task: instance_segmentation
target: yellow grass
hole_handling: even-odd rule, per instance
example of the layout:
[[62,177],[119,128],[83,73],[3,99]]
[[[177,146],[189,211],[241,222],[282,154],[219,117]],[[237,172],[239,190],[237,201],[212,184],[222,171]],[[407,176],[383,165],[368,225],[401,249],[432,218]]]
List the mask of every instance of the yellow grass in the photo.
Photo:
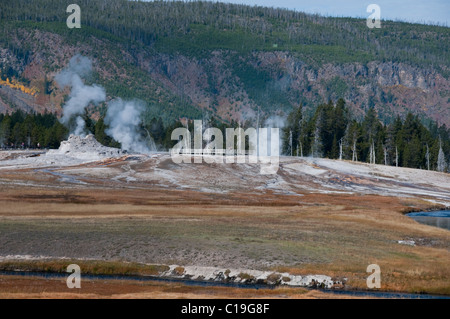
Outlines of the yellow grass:
[[[382,290],[450,294],[450,231],[420,224],[402,214],[407,211],[427,209],[431,205],[421,200],[369,195],[365,196],[349,195],[305,194],[301,198],[268,193],[263,196],[244,194],[206,194],[188,191],[148,189],[118,189],[90,188],[66,190],[4,186],[0,193],[0,226],[3,233],[12,234],[23,226],[40,234],[63,232],[76,222],[81,232],[90,227],[104,236],[119,233],[133,241],[137,235],[154,240],[163,253],[150,256],[150,263],[159,264],[179,263],[183,266],[195,263],[190,256],[168,258],[171,252],[195,251],[197,260],[208,263],[202,266],[212,266],[217,263],[225,268],[233,268],[223,264],[228,260],[262,270],[273,270],[295,274],[323,274],[338,278],[348,278],[347,287],[366,289],[367,265],[375,263],[381,266]],[[147,268],[137,263],[127,264],[122,261],[134,261],[132,257],[117,258],[100,262],[84,262],[82,267],[86,272],[110,274],[151,274],[155,269]],[[171,291],[118,293],[111,297],[133,297],[170,296],[177,298],[190,295],[194,288],[190,287],[184,292]],[[3,263],[4,270],[16,267],[47,268],[51,271],[62,271],[67,262],[53,261],[49,264],[37,262],[15,262],[8,264]],[[419,241],[416,247],[399,245],[397,241],[409,238]],[[11,283],[1,296],[11,297],[15,286]],[[264,296],[261,291],[255,292],[241,291],[251,297]],[[45,292],[30,292],[30,296],[46,298]],[[140,254],[134,250],[132,241],[126,252]],[[217,252],[221,254],[218,258],[207,257]],[[72,294],[57,291],[64,298]],[[195,291],[195,295],[200,298],[204,292]],[[16,294],[26,294],[26,287]],[[102,245],[99,241],[91,245]],[[238,253],[244,258],[234,256]]]

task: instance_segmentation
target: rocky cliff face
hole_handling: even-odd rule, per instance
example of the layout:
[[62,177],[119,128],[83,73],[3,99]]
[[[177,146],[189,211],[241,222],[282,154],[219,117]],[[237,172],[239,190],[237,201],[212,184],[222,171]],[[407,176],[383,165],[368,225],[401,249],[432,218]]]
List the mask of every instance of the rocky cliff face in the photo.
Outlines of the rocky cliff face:
[[179,94],[188,95],[191,100],[202,108],[210,109],[215,105],[217,113],[227,118],[244,119],[253,116],[260,105],[267,103],[266,96],[272,93],[284,95],[290,103],[285,103],[277,110],[277,105],[271,109],[270,105],[265,105],[265,110],[269,109],[273,112],[288,110],[290,106],[302,102],[311,108],[330,99],[334,100],[343,97],[357,116],[363,116],[367,107],[375,107],[382,118],[387,120],[398,114],[403,115],[409,111],[422,114],[437,121],[441,124],[450,124],[450,81],[431,68],[424,69],[402,63],[373,61],[365,65],[360,63],[328,64],[315,68],[286,52],[260,52],[242,61],[252,72],[261,73],[268,78],[264,78],[264,86],[256,88],[257,94],[246,90],[247,84],[233,72],[229,62],[229,51],[215,51],[210,57],[200,61],[182,56],[157,55],[140,61],[140,65],[168,89]]
[[[254,119],[259,109],[267,115],[287,112],[294,106],[302,102],[310,111],[320,103],[343,97],[356,116],[362,117],[368,107],[375,107],[381,118],[387,121],[398,114],[402,115],[409,111],[435,120],[442,124],[450,125],[450,81],[432,67],[423,67],[390,61],[374,61],[367,63],[328,63],[320,65],[312,65],[288,52],[282,51],[257,52],[247,55],[225,50],[214,50],[200,58],[181,54],[168,54],[136,48],[128,48],[112,43],[108,40],[91,37],[90,42],[80,45],[68,43],[59,35],[38,30],[32,31],[22,30],[14,41],[21,43],[26,40],[30,53],[26,59],[20,59],[6,46],[0,47],[0,62],[13,68],[15,72],[28,81],[27,85],[37,88],[38,94],[30,95],[4,85],[0,86],[0,112],[7,112],[17,107],[26,111],[43,111],[59,112],[66,92],[61,91],[52,80],[77,51],[93,59],[98,82],[103,85],[114,83],[125,89],[133,85],[142,93],[139,97],[151,102],[151,107],[156,109],[155,114],[166,112],[170,105],[182,104],[181,108],[195,108],[201,111],[206,110],[222,118],[239,120]],[[108,91],[110,99],[121,92]],[[45,81],[50,81],[49,89],[45,87]],[[180,117],[179,112],[167,116]],[[164,102],[166,106],[157,110]]]

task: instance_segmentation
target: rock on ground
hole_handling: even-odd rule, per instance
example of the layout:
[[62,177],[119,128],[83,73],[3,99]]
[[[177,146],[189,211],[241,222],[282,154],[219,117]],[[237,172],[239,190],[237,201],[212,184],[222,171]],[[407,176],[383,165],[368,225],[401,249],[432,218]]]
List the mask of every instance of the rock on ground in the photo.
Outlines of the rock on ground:
[[127,152],[116,148],[113,148],[104,146],[98,142],[92,134],[90,134],[85,137],[78,136],[74,135],[70,135],[67,141],[62,141],[59,150],[52,150],[47,153],[47,155],[64,155],[75,158],[85,160],[98,160],[106,158],[116,157],[120,157],[125,155]]

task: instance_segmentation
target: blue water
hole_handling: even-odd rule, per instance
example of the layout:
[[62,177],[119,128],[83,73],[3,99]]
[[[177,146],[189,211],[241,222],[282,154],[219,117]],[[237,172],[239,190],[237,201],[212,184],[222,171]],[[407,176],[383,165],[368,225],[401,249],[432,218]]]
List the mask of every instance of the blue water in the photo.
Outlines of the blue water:
[[420,223],[441,228],[445,229],[450,230],[450,210],[441,210],[443,211],[425,212],[416,212],[407,214],[407,215],[415,220]]
[[445,217],[450,218],[450,210],[443,210],[443,211],[425,212],[416,212],[407,214],[407,216],[414,217],[418,216],[437,217]]

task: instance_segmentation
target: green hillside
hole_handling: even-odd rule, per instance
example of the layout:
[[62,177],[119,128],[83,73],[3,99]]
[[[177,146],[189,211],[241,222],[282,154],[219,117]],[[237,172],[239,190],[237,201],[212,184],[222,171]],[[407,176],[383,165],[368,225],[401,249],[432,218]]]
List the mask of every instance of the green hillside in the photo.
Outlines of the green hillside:
[[[181,117],[198,118],[206,111],[226,120],[252,117],[259,107],[269,115],[276,113],[286,114],[302,101],[311,116],[318,104],[343,97],[353,110],[353,115],[361,120],[368,108],[375,107],[383,121],[390,122],[398,115],[405,116],[408,111],[449,124],[450,93],[449,84],[450,67],[449,28],[436,26],[384,21],[381,29],[368,29],[364,19],[329,18],[281,9],[196,1],[192,2],[171,1],[81,0],[76,3],[81,7],[82,29],[68,29],[66,7],[74,1],[42,0],[5,0],[0,3],[1,29],[0,46],[15,57],[5,58],[0,66],[4,74],[7,68],[25,83],[37,81],[36,75],[23,73],[39,55],[42,72],[54,74],[65,66],[72,53],[81,53],[94,59],[97,72],[92,80],[105,87],[110,97],[139,98],[148,102],[149,117],[160,116],[167,122]],[[191,67],[191,75],[181,74],[183,67]],[[401,78],[402,68],[406,68],[406,78]],[[397,85],[407,86],[408,92],[404,92]],[[422,92],[413,90],[423,83]],[[171,65],[177,65],[176,71],[171,71]],[[430,105],[423,105],[423,100],[430,101]],[[388,72],[387,80],[383,72]],[[312,79],[305,74],[313,74]]]

